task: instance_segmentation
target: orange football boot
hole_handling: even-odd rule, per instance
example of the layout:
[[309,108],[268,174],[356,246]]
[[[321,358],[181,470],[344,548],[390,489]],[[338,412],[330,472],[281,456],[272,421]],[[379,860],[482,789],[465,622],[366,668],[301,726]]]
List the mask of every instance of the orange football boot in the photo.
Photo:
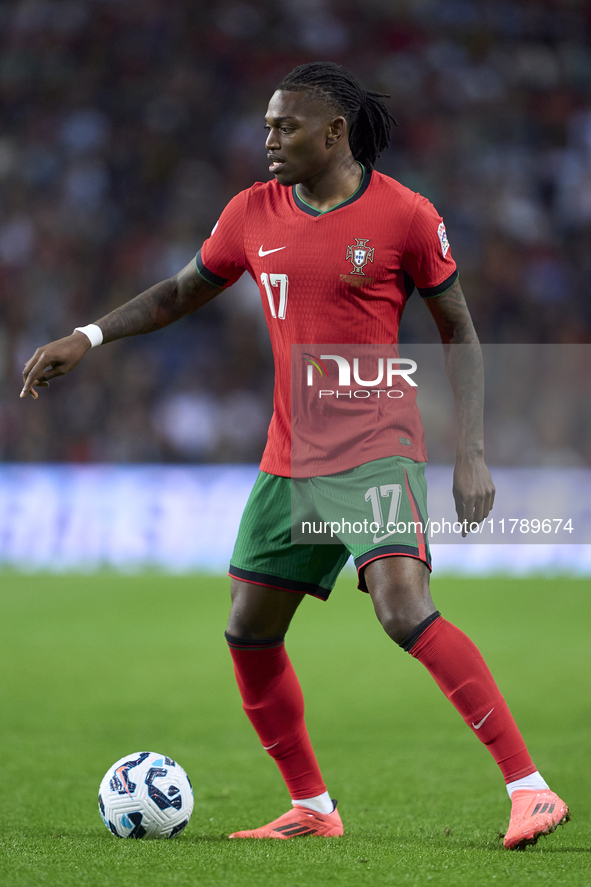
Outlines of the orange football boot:
[[567,805],[553,792],[548,789],[543,790],[518,790],[512,793],[512,807],[509,827],[504,838],[504,847],[508,849],[523,849],[530,844],[535,844],[540,836],[549,834],[555,831],[558,826],[565,823],[571,818]]
[[241,831],[231,834],[229,838],[270,838],[286,840],[291,838],[312,835],[322,837],[343,836],[343,825],[339,814],[336,809],[336,801],[333,801],[335,808],[330,814],[324,814],[299,806],[295,806],[289,811],[270,823],[257,829]]

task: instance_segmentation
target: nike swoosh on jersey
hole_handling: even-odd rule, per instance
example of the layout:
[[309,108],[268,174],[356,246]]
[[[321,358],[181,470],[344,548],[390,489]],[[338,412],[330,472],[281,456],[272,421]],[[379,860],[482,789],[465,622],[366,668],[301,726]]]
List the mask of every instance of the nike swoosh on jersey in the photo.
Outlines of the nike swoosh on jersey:
[[377,544],[386,539],[394,535],[396,535],[397,530],[391,531],[393,532],[383,534],[383,535],[379,536],[376,534],[374,535],[373,540],[374,544]]
[[263,250],[263,246],[261,245],[258,253],[259,257],[263,257],[271,253],[282,250],[286,248],[285,246],[283,247],[267,250]]

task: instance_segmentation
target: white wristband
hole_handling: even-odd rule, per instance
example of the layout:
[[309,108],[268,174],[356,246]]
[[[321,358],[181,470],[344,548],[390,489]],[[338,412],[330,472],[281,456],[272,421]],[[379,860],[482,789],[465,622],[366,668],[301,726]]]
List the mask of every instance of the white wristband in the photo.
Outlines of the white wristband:
[[92,347],[95,347],[103,343],[103,333],[100,327],[95,324],[90,324],[83,327],[76,327],[74,331],[78,331],[86,335],[90,342]]

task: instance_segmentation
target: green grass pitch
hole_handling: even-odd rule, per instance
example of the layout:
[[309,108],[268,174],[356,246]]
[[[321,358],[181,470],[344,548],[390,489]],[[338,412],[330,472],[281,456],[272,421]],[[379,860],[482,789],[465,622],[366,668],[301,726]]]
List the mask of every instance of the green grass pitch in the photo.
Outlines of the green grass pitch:
[[[521,727],[539,769],[571,806],[573,821],[523,853],[506,852],[497,837],[508,825],[509,801],[494,762],[434,685],[424,668],[390,642],[376,622],[369,598],[357,591],[350,575],[343,577],[328,603],[306,600],[294,621],[287,644],[307,697],[307,723],[330,791],[338,800],[346,831],[344,838],[246,842],[226,840],[230,831],[263,824],[289,808],[286,790],[242,712],[223,635],[228,605],[227,578],[101,575],[90,577],[21,576],[0,573],[0,748],[0,880],[3,885],[93,885],[109,887],[188,885],[286,887],[406,885],[591,885],[588,774],[590,741],[589,582],[570,578],[486,579],[435,578],[431,586],[438,609],[472,636],[485,655]],[[117,840],[104,828],[97,810],[97,789],[104,772],[117,758],[139,750],[154,750],[174,757],[187,769],[195,789],[195,810],[189,826],[178,840],[155,842]]]

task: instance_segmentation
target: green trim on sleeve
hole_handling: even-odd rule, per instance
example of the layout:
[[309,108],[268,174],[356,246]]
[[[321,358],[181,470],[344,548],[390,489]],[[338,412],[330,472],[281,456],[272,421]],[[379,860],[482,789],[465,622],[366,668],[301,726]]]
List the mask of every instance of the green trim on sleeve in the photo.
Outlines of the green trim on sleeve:
[[459,274],[456,268],[450,276],[437,286],[428,288],[417,288],[422,298],[426,299],[441,296],[450,289],[459,278]]
[[196,268],[200,276],[208,283],[215,286],[222,287],[228,284],[229,280],[218,275],[208,269],[204,264],[201,257],[201,251],[200,249],[195,258]]

